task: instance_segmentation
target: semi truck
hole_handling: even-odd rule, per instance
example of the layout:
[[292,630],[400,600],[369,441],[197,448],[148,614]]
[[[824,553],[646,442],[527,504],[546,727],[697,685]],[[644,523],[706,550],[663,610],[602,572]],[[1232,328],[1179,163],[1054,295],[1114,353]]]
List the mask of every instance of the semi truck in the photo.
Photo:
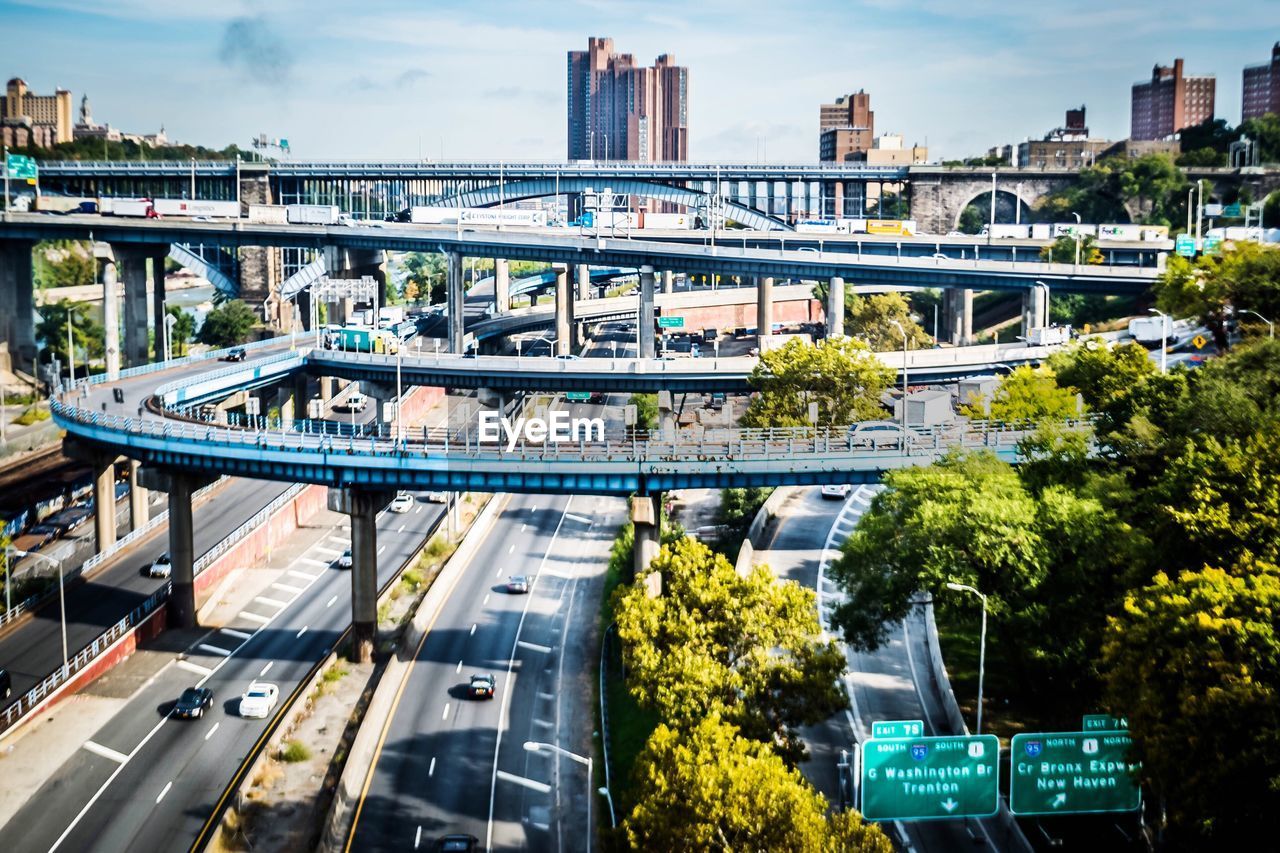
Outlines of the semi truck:
[[692,215],[681,213],[654,213],[642,211],[638,213],[639,227],[643,229],[687,230],[693,228],[694,220]]
[[159,216],[151,200],[146,198],[136,199],[127,199],[104,197],[99,200],[99,212],[106,215],[141,218],[158,218]]
[[285,206],[288,224],[335,225],[339,220],[339,207],[332,205],[298,204],[292,204]]
[[248,209],[248,214],[247,218],[249,222],[269,224],[288,224],[289,220],[286,205],[249,204]]
[[401,340],[395,331],[349,326],[335,328],[331,327],[326,333],[327,348],[345,351],[383,353],[393,354],[398,351]]
[[465,225],[488,225],[530,227],[545,227],[547,223],[546,210],[531,210],[496,208],[463,208],[458,215],[458,221]]
[[238,218],[241,206],[235,201],[172,199],[155,199],[153,203],[156,213],[162,216],[175,216],[225,218]]

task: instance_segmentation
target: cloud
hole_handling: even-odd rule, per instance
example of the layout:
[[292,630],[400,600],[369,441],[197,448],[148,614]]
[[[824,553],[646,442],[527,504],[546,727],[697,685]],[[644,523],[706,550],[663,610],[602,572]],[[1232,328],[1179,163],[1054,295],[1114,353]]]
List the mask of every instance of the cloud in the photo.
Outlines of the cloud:
[[394,83],[395,87],[400,89],[411,88],[418,82],[431,76],[429,72],[420,68],[411,68],[402,72],[395,78]]
[[235,18],[228,22],[224,30],[219,57],[227,66],[241,70],[253,80],[267,85],[278,86],[288,82],[294,62],[292,51],[265,18],[260,15],[252,17],[244,16]]
[[546,90],[531,90],[516,86],[503,86],[482,91],[482,97],[489,99],[502,100],[522,100],[548,104],[556,103],[562,99],[558,93]]

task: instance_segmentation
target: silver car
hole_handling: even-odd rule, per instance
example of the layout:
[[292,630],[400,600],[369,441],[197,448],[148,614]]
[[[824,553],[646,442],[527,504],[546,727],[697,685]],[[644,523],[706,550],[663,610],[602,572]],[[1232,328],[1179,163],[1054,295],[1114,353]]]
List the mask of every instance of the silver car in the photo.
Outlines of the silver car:
[[866,421],[855,424],[850,428],[848,436],[851,446],[875,449],[916,444],[919,440],[918,434],[896,422],[888,421]]

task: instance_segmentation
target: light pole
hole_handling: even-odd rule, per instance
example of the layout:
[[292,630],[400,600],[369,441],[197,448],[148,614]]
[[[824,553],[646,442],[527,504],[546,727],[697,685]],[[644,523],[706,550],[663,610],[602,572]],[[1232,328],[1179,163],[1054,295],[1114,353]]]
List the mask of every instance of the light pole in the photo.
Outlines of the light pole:
[[1161,354],[1160,365],[1161,373],[1167,373],[1167,333],[1170,322],[1168,315],[1155,308],[1150,308],[1149,311],[1158,315],[1161,319]]
[[908,336],[904,326],[897,319],[891,319],[890,324],[896,327],[902,333],[903,339],[903,396],[902,423],[905,429],[907,419],[907,405],[906,401],[908,385],[908,366],[907,362]]
[[1044,326],[1048,326],[1050,313],[1050,286],[1041,280],[1036,280],[1035,285],[1043,289],[1044,293],[1043,314],[1043,318],[1040,317],[1038,312],[1035,322]]
[[[35,552],[26,552],[6,548],[6,579],[12,564],[12,557],[15,555],[19,557],[30,557],[46,561],[55,565],[58,571],[58,582],[60,609],[61,637],[63,664],[63,675],[64,681],[69,675],[69,664],[66,625],[65,603],[62,562],[46,555]],[[6,580],[6,606],[9,598],[8,580]]]
[[1186,231],[1189,236],[1192,232],[1193,222],[1192,216],[1193,212],[1193,198],[1195,191],[1195,187],[1194,185],[1188,189],[1187,216],[1187,222]]
[[67,334],[68,352],[69,374],[69,384],[73,386],[75,382],[75,375],[74,354],[72,332],[72,319],[73,315],[69,303],[67,306]]
[[587,788],[588,792],[586,820],[587,826],[586,847],[587,853],[591,852],[591,840],[594,833],[591,813],[592,787],[593,783],[592,758],[584,757],[553,744],[530,741],[526,741],[522,747],[528,752],[539,752],[545,749],[555,752],[585,765],[587,769]]
[[993,171],[991,176],[992,180],[991,197],[989,222],[988,241],[990,243],[994,235],[994,227],[996,219],[996,204],[997,182],[997,172]]
[[1274,339],[1275,337],[1275,326],[1273,322],[1269,320],[1259,313],[1251,309],[1238,309],[1240,313],[1245,313],[1252,314],[1266,323],[1269,329],[1269,338]]
[[972,586],[953,582],[949,582],[945,585],[949,590],[964,592],[969,592],[979,597],[982,603],[982,614],[980,648],[978,691],[978,702],[976,720],[976,729],[975,733],[980,735],[982,731],[983,689],[985,666],[985,642],[987,623],[987,597]]
[[402,345],[397,345],[396,354],[396,382],[397,386],[396,407],[395,415],[396,421],[396,440],[398,446],[403,440],[403,421],[401,415],[402,393],[401,373],[402,357]]
[[171,314],[166,311],[164,318],[164,338],[165,360],[171,360],[173,356],[173,347],[172,336],[173,328],[177,322],[177,317]]
[[1073,272],[1078,273],[1078,269],[1080,261],[1081,235],[1081,217],[1077,212],[1071,212],[1076,220],[1077,227],[1075,230],[1075,259]]

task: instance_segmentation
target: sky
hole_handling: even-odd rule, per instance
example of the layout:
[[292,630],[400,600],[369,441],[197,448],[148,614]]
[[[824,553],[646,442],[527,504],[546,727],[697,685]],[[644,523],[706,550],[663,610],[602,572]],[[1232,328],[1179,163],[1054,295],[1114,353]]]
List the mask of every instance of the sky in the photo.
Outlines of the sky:
[[932,160],[980,155],[993,145],[1037,138],[1063,123],[1065,109],[1086,104],[1092,135],[1115,139],[1128,136],[1130,85],[1181,55],[1188,73],[1217,75],[1217,116],[1239,123],[1242,66],[1266,62],[1280,34],[1280,0],[1242,0],[1232,3],[1071,0],[1056,3],[1009,0],[647,0],[470,0],[365,0],[359,3],[331,0],[0,0],[5,78],[21,76],[38,95],[63,87],[90,96],[94,119],[130,132],[155,132],[162,124],[171,139],[217,147],[247,143],[258,133],[287,138],[297,159],[564,160],[566,51],[585,48],[590,36],[608,36],[643,65],[668,52],[689,69],[690,159],[709,162],[811,162],[816,160],[818,105],[862,88],[871,93],[877,133],[902,133],[907,143],[928,144]]

